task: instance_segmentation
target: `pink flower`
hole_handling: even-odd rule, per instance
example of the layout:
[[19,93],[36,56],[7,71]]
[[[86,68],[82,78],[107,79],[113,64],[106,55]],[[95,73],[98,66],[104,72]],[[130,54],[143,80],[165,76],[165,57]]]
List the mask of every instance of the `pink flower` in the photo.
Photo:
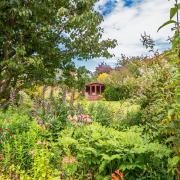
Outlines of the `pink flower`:
[[75,125],[79,125],[77,124],[80,123],[88,124],[92,123],[92,120],[90,116],[85,114],[81,114],[79,115],[75,115],[73,116],[69,115],[68,118],[71,123]]
[[76,162],[76,157],[72,156],[65,156],[62,161],[64,164],[72,164]]
[[78,116],[80,120],[81,121],[87,124],[93,123],[92,122],[92,120],[90,116],[88,115],[82,114]]

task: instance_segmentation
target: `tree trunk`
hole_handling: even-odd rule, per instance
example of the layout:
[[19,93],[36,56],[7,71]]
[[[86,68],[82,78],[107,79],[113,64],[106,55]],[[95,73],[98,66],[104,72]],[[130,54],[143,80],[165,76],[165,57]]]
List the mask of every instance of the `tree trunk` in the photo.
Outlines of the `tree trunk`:
[[16,102],[16,100],[17,90],[13,88],[12,88],[10,92],[10,97],[9,101],[12,106],[15,106]]
[[63,86],[62,91],[62,101],[65,105],[66,102],[67,92],[67,87],[65,86]]
[[50,94],[50,98],[53,102],[54,95],[53,97],[54,93],[54,86],[51,86]]
[[11,81],[11,79],[7,79],[9,80],[4,80],[0,81],[0,98],[5,94],[7,93],[7,89]]
[[8,53],[9,45],[9,41],[7,39],[7,41],[3,43],[3,56],[4,60],[7,60],[9,57],[9,51]]
[[45,85],[43,85],[42,94],[42,106],[44,113],[45,111],[45,95],[47,88],[47,86]]
[[74,105],[75,95],[75,88],[72,88],[71,96],[70,101],[70,105],[73,106]]

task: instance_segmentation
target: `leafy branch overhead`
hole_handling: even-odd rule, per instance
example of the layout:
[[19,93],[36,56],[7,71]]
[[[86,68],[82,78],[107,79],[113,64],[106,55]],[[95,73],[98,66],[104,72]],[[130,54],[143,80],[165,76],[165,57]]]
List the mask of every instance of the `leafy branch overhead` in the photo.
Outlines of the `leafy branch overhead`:
[[158,31],[164,27],[170,24],[173,24],[178,26],[179,24],[179,22],[174,20],[173,19],[180,9],[180,3],[177,3],[177,0],[176,1],[176,5],[175,3],[174,8],[173,6],[170,10],[170,20],[169,20],[162,25],[158,28]]

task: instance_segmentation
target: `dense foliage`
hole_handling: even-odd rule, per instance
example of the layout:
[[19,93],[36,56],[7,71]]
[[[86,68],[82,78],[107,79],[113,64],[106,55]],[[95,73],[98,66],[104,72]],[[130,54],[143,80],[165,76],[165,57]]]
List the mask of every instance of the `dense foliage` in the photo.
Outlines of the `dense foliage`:
[[[15,98],[11,97],[8,106],[3,106],[0,110],[0,179],[4,180],[13,179],[35,180],[78,179],[96,180],[151,179],[173,180],[180,178],[180,88],[179,84],[180,70],[179,66],[180,60],[180,37],[178,15],[179,3],[170,9],[170,19],[158,30],[171,23],[175,24],[171,50],[165,52],[160,55],[155,52],[154,57],[128,57],[122,56],[123,61],[113,70],[104,64],[100,65],[97,81],[105,83],[104,98],[109,101],[88,102],[80,96],[74,102],[76,90],[81,92],[85,83],[89,80],[89,75],[85,67],[75,68],[72,58],[85,58],[110,55],[106,49],[115,45],[113,41],[101,41],[101,29],[98,25],[103,20],[93,8],[95,0],[89,1],[25,1],[0,1],[1,14],[0,47],[0,67],[1,71],[0,82],[0,98],[4,99],[11,89],[21,90]],[[154,43],[148,35],[142,36],[143,44],[152,51]],[[54,84],[50,88],[50,96],[45,95],[49,83]],[[40,81],[44,86],[32,86],[28,89],[27,84],[33,85]],[[61,85],[57,94],[53,90]],[[177,15],[177,21],[172,19]]]
[[0,3],[0,50],[0,99],[4,98],[8,99],[10,95],[9,95],[12,88],[18,91],[26,86],[30,86],[36,83],[42,83],[50,78],[54,78],[57,69],[64,69],[66,64],[70,62],[75,58],[81,59],[85,59],[97,57],[111,57],[110,53],[108,52],[108,48],[112,48],[116,45],[115,41],[101,39],[102,29],[99,25],[103,20],[100,14],[95,11],[94,6],[97,0],[80,0],[76,1],[68,0],[25,1],[19,0],[9,0],[11,1],[1,0]]
[[118,87],[107,87],[104,92],[104,96],[107,101],[118,101],[124,99],[126,99],[130,97],[131,89],[131,87],[123,85],[122,85]]
[[78,177],[81,174],[85,176],[81,179],[86,179],[89,172],[95,179],[110,179],[110,174],[114,172],[116,169],[120,169],[121,171],[125,173],[125,178],[129,179],[133,178],[138,179],[147,179],[149,176],[155,179],[162,178],[171,178],[170,174],[165,170],[167,165],[167,159],[171,152],[165,145],[161,145],[157,142],[151,142],[150,137],[142,134],[143,129],[135,127],[131,129],[126,130],[122,132],[117,131],[113,129],[103,127],[97,124],[93,124],[93,125],[82,127],[75,129],[70,128],[62,132],[62,136],[59,140],[61,145],[63,149],[63,154],[67,156],[75,156],[77,159],[77,171],[74,175]]
[[[32,116],[32,112],[27,109],[22,110],[14,109],[10,109],[5,113],[1,112],[1,147],[0,145],[1,159],[0,164],[1,168],[2,178],[41,179],[58,179],[60,176],[64,179],[68,179],[73,177],[73,179],[84,179],[88,178],[93,179],[110,179],[111,175],[116,169],[120,169],[124,174],[126,178],[146,179],[151,177],[156,179],[164,177],[166,179],[172,179],[172,173],[167,170],[168,164],[172,151],[165,145],[161,144],[157,141],[154,141],[150,134],[144,132],[144,128],[136,126],[119,131],[112,128],[106,127],[94,122],[86,125],[79,122],[74,124],[70,119],[66,113],[71,111],[64,111],[64,116],[60,115],[56,119],[56,127],[53,118],[44,120],[37,116]],[[62,122],[65,117],[67,122],[65,126],[61,123],[58,126],[57,121]],[[57,131],[57,126],[60,129]],[[107,123],[103,125],[108,125]]]

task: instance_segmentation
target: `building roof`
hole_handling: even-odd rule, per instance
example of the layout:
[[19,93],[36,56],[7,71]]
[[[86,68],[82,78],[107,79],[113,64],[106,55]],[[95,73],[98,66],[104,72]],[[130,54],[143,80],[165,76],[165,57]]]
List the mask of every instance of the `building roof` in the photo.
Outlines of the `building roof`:
[[93,82],[86,84],[86,86],[99,85],[105,86],[104,85],[104,84],[97,82]]

